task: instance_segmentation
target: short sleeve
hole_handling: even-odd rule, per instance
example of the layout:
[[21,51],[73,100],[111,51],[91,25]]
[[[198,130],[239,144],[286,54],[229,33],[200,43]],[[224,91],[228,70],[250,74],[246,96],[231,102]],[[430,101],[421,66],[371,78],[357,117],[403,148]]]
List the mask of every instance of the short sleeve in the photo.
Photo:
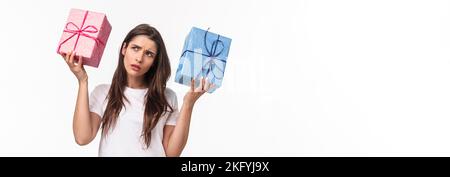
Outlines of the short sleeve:
[[103,84],[102,85],[98,85],[91,93],[89,99],[89,111],[95,113],[101,117],[103,117],[104,112],[103,108],[106,101],[106,97],[109,90],[109,85]]
[[166,125],[176,125],[177,121],[179,117],[179,112],[177,100],[176,93],[171,90],[167,88],[166,95],[167,98],[169,103],[173,109],[173,111],[171,114],[170,112],[166,121]]

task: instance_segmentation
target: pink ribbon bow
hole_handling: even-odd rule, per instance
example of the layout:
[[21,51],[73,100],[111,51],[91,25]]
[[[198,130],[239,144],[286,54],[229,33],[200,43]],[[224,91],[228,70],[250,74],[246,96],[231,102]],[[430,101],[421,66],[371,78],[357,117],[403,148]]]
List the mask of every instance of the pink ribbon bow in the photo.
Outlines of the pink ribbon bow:
[[69,22],[66,24],[64,32],[72,33],[72,35],[68,38],[59,44],[59,46],[57,52],[60,53],[60,49],[62,45],[63,44],[75,36],[77,36],[77,37],[73,50],[74,52],[76,48],[78,41],[81,35],[82,36],[87,37],[93,39],[96,43],[98,46],[98,43],[104,45],[104,43],[95,37],[92,36],[86,33],[96,33],[99,31],[98,30],[95,26],[91,25],[89,25],[83,28],[85,22],[88,15],[88,11],[86,11],[81,27],[79,27],[75,24],[73,22]]

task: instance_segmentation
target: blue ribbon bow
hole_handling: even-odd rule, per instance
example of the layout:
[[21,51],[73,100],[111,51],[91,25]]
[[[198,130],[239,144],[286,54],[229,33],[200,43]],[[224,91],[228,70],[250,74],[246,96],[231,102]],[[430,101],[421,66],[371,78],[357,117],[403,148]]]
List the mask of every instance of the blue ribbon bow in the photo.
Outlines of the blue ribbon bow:
[[[204,48],[206,49],[206,53],[201,53],[190,50],[186,50],[182,53],[181,57],[182,57],[188,52],[193,53],[200,54],[206,57],[207,57],[207,61],[203,63],[202,67],[202,71],[201,73],[203,77],[208,75],[210,72],[214,76],[211,81],[211,83],[214,83],[215,79],[221,79],[223,78],[224,68],[220,68],[216,62],[223,62],[223,64],[227,64],[225,59],[218,58],[223,51],[224,49],[224,45],[222,41],[220,39],[220,35],[218,35],[216,40],[213,41],[210,47],[208,47],[207,42],[207,36],[209,29],[209,28],[205,31],[204,40]],[[194,65],[192,62],[191,67],[191,78],[198,78],[196,77],[198,76],[194,77]],[[221,78],[215,74],[214,69],[218,69],[222,74]],[[178,72],[181,68],[179,67],[177,71]],[[220,65],[223,66],[225,65]]]

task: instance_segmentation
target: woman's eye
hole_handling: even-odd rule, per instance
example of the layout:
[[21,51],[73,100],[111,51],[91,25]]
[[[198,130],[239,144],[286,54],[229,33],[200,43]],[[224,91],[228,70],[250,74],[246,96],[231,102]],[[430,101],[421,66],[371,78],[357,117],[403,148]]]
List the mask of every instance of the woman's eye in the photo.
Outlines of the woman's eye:
[[138,47],[133,47],[131,48],[135,51],[138,51]]
[[152,58],[153,56],[154,55],[150,52],[147,52],[146,54],[147,56]]

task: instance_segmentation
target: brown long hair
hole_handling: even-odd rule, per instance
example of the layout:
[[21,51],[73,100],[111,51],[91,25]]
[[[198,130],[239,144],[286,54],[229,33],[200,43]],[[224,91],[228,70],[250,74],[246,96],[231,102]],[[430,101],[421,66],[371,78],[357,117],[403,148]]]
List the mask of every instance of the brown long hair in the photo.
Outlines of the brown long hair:
[[171,72],[170,64],[166,49],[162,38],[159,32],[155,28],[150,26],[147,24],[140,24],[131,30],[127,35],[121,45],[119,52],[119,56],[118,65],[113,76],[111,86],[107,96],[108,101],[102,121],[102,130],[103,136],[107,135],[109,131],[113,129],[117,121],[119,115],[123,107],[125,107],[124,100],[129,102],[123,93],[127,84],[127,73],[124,64],[124,56],[121,51],[123,46],[127,47],[130,41],[137,35],[146,35],[151,40],[155,42],[157,46],[157,53],[154,61],[152,65],[144,76],[144,82],[147,86],[148,90],[145,96],[145,111],[143,117],[143,130],[141,135],[144,139],[147,149],[150,145],[151,137],[151,131],[156,125],[163,114],[170,109],[170,112],[173,112],[173,108],[169,104],[165,95],[166,84],[170,76],[170,70]]

